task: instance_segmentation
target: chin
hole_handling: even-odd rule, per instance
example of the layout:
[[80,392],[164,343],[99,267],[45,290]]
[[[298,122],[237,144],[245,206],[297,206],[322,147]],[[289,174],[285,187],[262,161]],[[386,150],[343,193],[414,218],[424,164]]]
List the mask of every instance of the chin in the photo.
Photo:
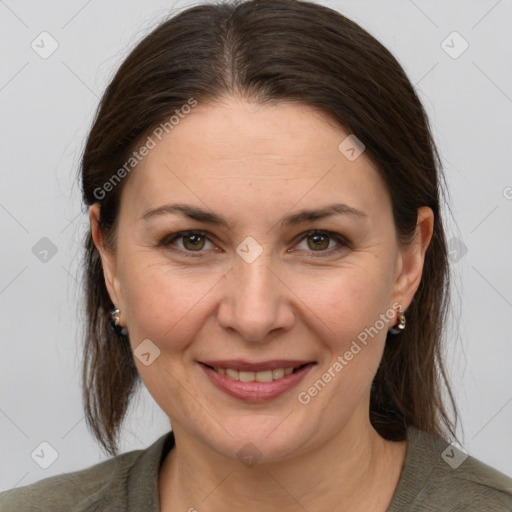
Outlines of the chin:
[[212,438],[213,429],[206,432],[197,432],[204,442],[213,450],[230,459],[238,460],[250,467],[255,464],[273,463],[287,460],[297,456],[305,450],[305,446],[314,443],[314,433],[318,432],[318,425],[307,428],[299,418],[292,422],[290,418],[293,413],[287,418],[287,413],[280,416],[265,416],[249,415],[242,418],[234,418],[230,421],[223,424],[225,430],[221,429],[214,429],[217,434],[219,430],[223,433]]

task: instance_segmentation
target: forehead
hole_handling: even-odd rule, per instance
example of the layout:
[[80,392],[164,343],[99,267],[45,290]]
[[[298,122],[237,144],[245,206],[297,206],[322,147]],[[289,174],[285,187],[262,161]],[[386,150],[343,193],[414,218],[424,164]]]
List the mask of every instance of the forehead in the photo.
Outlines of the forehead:
[[359,209],[386,207],[387,197],[383,197],[383,185],[376,168],[363,152],[357,159],[349,159],[339,146],[350,134],[324,114],[306,105],[287,103],[262,105],[232,98],[221,101],[197,106],[159,140],[153,137],[157,143],[132,174],[123,195],[131,195],[130,202],[134,208],[143,209],[178,198],[217,204],[221,198],[239,203],[245,201],[247,206],[270,207],[271,197],[281,200],[283,207],[289,207],[300,199],[303,207],[318,206],[319,201],[343,200]]
[[[165,150],[164,146],[187,156],[187,160],[202,159],[205,154],[218,160],[272,159],[284,163],[311,159],[330,160],[340,141],[346,134],[343,129],[313,107],[301,104],[285,103],[262,105],[235,98],[226,98],[215,102],[197,106],[176,125],[169,134],[164,134],[160,148]],[[157,152],[150,153],[148,161],[158,158]]]

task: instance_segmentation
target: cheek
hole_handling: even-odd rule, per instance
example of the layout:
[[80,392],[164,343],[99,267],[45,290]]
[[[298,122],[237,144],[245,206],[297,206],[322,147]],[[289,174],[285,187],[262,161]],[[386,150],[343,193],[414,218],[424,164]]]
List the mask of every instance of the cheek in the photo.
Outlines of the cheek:
[[314,276],[305,277],[304,274],[298,275],[290,283],[290,287],[303,302],[310,311],[309,316],[317,319],[318,325],[322,325],[329,339],[333,338],[344,344],[350,339],[356,337],[362,330],[373,325],[386,310],[389,299],[389,287],[387,281],[378,276],[383,273],[377,268],[370,269],[362,265],[347,267],[331,270],[324,273],[318,273]]
[[[381,361],[388,329],[392,324],[392,317],[387,308],[388,300],[388,292],[386,281],[378,281],[377,274],[361,269],[346,269],[328,276],[313,280],[300,293],[307,297],[304,301],[314,313],[314,327],[320,359],[318,371],[305,380],[300,387],[298,399],[301,404],[312,403],[318,418],[332,425],[345,421],[353,412],[368,391]],[[335,408],[331,407],[334,400],[341,406]]]
[[[123,297],[131,343],[135,346],[146,338],[151,339],[155,344],[173,352],[181,352],[190,341],[199,324],[196,319],[203,314],[208,304],[208,298],[221,276],[204,273],[200,276],[188,274],[175,268],[170,269],[168,264],[159,262],[155,263],[138,261],[126,266],[123,276]],[[129,268],[137,268],[137,272],[131,272]]]
[[[187,351],[197,337],[207,313],[204,308],[208,306],[208,293],[219,279],[206,275],[201,278],[187,278],[174,269],[172,273],[165,264],[151,264],[139,262],[136,267],[130,265],[126,267],[125,278],[123,282],[123,297],[131,345],[135,355],[134,360],[140,375],[145,385],[159,405],[165,410],[169,407],[168,398],[171,394],[178,410],[187,408],[187,397],[182,395],[182,386],[188,386],[190,377],[183,361]],[[137,356],[137,347],[148,338],[158,349],[151,348],[152,354],[159,354],[147,367]],[[128,268],[137,268],[138,272],[130,272]]]
[[318,276],[314,279],[296,279],[294,289],[311,311],[308,315],[313,319],[311,330],[315,331],[320,357],[318,374],[305,382],[301,389],[306,391],[311,386],[317,386],[316,382],[320,373],[322,382],[333,382],[329,386],[330,392],[323,394],[317,405],[328,404],[332,395],[343,396],[345,407],[340,410],[340,414],[354,407],[369,387],[379,366],[383,351],[388,328],[392,325],[392,314],[387,308],[389,297],[389,282],[382,267],[368,264],[375,258],[367,258],[368,265],[346,266]]

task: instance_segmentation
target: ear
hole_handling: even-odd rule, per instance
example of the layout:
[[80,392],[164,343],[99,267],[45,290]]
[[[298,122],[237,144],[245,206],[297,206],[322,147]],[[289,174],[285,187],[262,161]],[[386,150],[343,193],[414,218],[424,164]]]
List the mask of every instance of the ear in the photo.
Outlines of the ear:
[[91,233],[94,243],[101,257],[106,287],[111,300],[116,306],[122,310],[122,305],[120,304],[121,292],[119,281],[117,275],[117,269],[115,253],[104,245],[104,240],[103,233],[99,225],[100,213],[100,203],[95,203],[89,207],[89,214]]
[[434,223],[434,215],[432,209],[425,206],[418,209],[416,230],[413,242],[411,244],[403,246],[400,250],[399,257],[397,263],[397,277],[394,286],[394,299],[401,304],[404,310],[407,310],[420,284],[424,264],[425,254],[432,238]]

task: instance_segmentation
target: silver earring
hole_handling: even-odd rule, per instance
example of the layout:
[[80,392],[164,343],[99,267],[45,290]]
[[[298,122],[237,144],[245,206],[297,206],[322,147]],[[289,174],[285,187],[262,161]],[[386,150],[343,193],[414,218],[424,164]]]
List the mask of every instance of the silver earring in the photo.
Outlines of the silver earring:
[[119,325],[119,320],[120,310],[113,305],[113,307],[110,312],[110,318],[109,325],[112,331],[118,336],[122,338],[126,336],[128,332],[126,328]]
[[398,323],[394,326],[388,329],[390,333],[395,335],[400,333],[405,329],[406,323],[405,315],[402,306],[399,306],[399,307],[397,315],[398,319]]
[[113,308],[110,314],[111,314],[111,319],[114,323],[115,326],[119,325],[119,319],[120,309],[116,308],[114,310]]

